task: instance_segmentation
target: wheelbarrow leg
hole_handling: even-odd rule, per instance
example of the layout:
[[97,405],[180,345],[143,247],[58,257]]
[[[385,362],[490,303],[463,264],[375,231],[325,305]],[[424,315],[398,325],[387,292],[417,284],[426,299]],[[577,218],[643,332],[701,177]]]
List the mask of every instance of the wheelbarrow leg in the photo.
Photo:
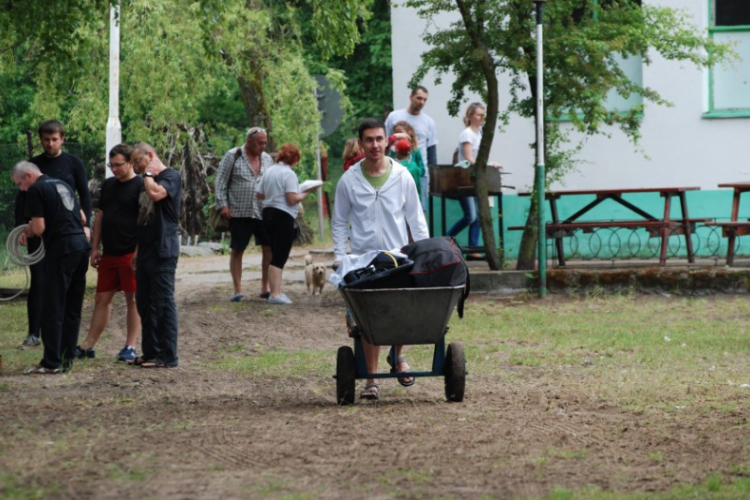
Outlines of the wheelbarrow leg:
[[444,336],[435,346],[433,357],[432,372],[437,376],[444,375],[445,357],[445,341]]
[[367,378],[368,372],[364,350],[363,345],[361,338],[355,338],[354,341],[355,356],[356,372],[356,379],[363,379]]

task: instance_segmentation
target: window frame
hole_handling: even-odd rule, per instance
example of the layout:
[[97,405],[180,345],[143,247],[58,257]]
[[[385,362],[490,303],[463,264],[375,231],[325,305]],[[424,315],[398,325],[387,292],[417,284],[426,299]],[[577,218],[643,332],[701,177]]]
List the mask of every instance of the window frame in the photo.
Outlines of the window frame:
[[[708,110],[702,114],[703,118],[711,119],[720,118],[739,118],[750,117],[750,105],[746,108],[726,109],[714,109],[714,100],[715,84],[714,67],[708,67],[708,100],[707,104]],[[718,26],[715,25],[716,13],[716,0],[707,0],[708,4],[708,26],[709,38],[714,39],[715,34],[738,33],[746,33],[750,34],[750,24],[746,25]],[[750,61],[739,60],[738,64],[750,65]]]

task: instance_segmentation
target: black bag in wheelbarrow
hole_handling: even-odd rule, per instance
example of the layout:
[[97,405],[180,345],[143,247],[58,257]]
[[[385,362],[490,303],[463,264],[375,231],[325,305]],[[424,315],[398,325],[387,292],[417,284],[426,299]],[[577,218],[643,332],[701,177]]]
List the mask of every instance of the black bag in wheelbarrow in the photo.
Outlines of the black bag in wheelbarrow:
[[400,249],[413,263],[410,273],[414,287],[422,288],[437,287],[453,287],[465,285],[465,289],[457,305],[457,310],[459,317],[463,318],[464,301],[469,296],[470,288],[470,281],[468,269],[464,260],[460,249],[453,238],[447,237],[435,237],[414,242]]
[[346,288],[357,289],[372,289],[409,288],[413,287],[412,280],[410,273],[413,265],[412,261],[403,257],[397,257],[388,252],[380,252],[367,266],[350,271],[343,278]]

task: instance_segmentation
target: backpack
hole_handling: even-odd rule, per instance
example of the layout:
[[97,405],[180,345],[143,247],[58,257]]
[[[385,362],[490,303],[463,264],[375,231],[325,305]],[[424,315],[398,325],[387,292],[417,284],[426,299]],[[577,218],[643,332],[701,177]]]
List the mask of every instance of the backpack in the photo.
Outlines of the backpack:
[[410,260],[403,258],[398,258],[387,252],[379,252],[367,266],[348,272],[344,277],[345,287],[355,289],[376,289],[399,288],[409,288],[413,287],[410,273],[413,264]]
[[443,236],[420,240],[405,246],[401,250],[413,263],[410,274],[415,287],[454,287],[464,285],[465,290],[458,304],[457,310],[461,319],[463,315],[464,300],[469,296],[470,286],[469,273],[460,248],[452,237]]

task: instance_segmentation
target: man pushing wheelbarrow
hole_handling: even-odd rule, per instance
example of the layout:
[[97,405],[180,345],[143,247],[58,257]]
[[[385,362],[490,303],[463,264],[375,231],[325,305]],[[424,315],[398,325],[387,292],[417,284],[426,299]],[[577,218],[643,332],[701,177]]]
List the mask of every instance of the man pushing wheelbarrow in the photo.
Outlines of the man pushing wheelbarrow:
[[[429,238],[429,233],[414,181],[407,169],[386,155],[387,139],[384,126],[379,120],[372,118],[362,122],[358,130],[360,147],[366,157],[346,171],[337,185],[332,222],[335,260],[337,264],[346,257],[348,243],[352,254],[361,255],[384,249],[399,249],[406,246],[411,238],[415,243]],[[394,344],[388,359],[394,373],[401,385],[408,387],[414,384],[415,377],[402,352],[403,344],[430,343],[396,338],[379,339],[369,328],[364,327],[361,338],[361,355],[364,359],[366,384],[359,397],[376,401],[379,397],[379,385],[376,380],[380,345]],[[344,292],[344,296],[358,324],[369,321],[368,308],[360,302],[372,300],[386,303],[397,303],[397,298]],[[337,368],[338,388],[337,398],[339,403],[353,403],[353,394],[355,361],[350,347],[348,351],[347,360],[339,360],[339,364],[353,365],[344,370],[347,380],[342,381]],[[456,303],[456,298],[448,313],[448,319]],[[443,324],[439,333],[442,346]],[[356,375],[362,375],[362,370],[357,370]]]

